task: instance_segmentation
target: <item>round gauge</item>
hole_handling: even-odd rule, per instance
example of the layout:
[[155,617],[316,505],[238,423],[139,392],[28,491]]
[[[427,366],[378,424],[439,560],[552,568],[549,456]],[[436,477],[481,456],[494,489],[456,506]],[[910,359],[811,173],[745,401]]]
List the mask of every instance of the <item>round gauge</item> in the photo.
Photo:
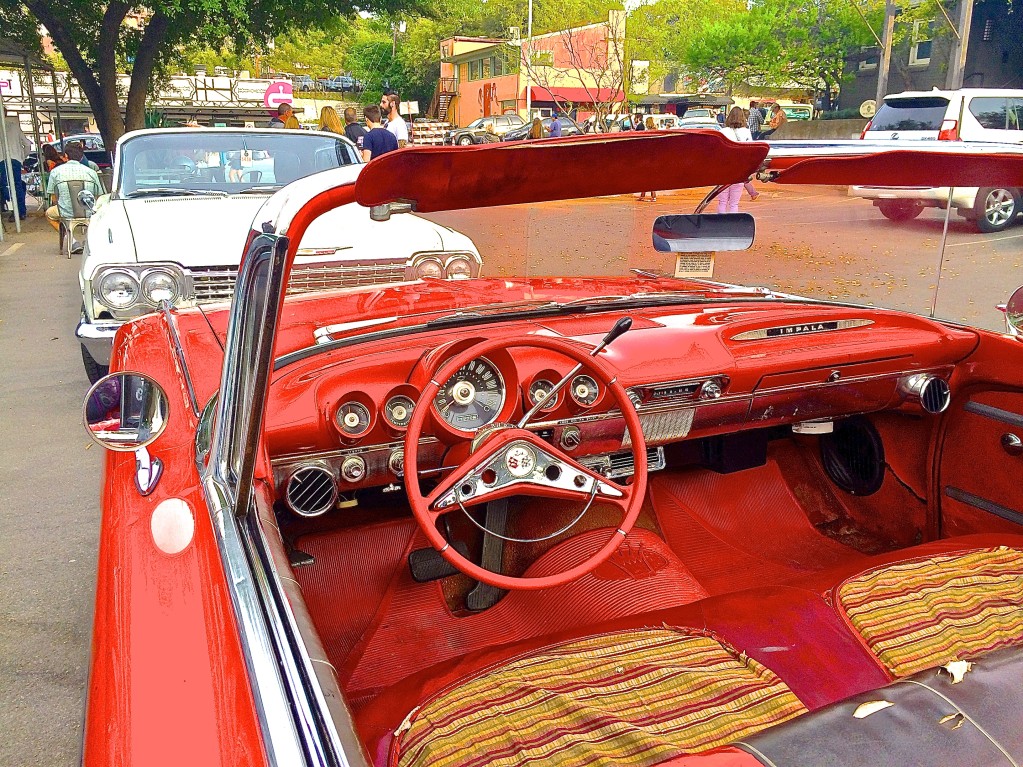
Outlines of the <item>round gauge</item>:
[[384,409],[384,416],[389,425],[396,428],[402,429],[406,428],[411,420],[414,403],[411,398],[403,395],[396,395],[387,400]]
[[588,375],[578,375],[572,381],[570,385],[570,391],[572,399],[579,405],[586,407],[591,406],[597,399],[600,393],[598,385],[594,379]]
[[457,371],[440,389],[435,399],[435,406],[446,423],[452,427],[464,431],[471,431],[492,422],[497,418],[505,400],[505,387],[500,373],[491,362],[482,357],[469,362]]
[[[530,404],[534,406],[546,395],[554,388],[554,384],[548,380],[544,379],[538,379],[531,384],[529,388],[529,396]],[[560,393],[549,399],[541,409],[544,411],[552,410],[557,404]]]
[[360,402],[354,401],[348,401],[340,405],[335,415],[336,424],[343,434],[350,437],[357,437],[363,435],[370,427],[371,416],[368,408]]

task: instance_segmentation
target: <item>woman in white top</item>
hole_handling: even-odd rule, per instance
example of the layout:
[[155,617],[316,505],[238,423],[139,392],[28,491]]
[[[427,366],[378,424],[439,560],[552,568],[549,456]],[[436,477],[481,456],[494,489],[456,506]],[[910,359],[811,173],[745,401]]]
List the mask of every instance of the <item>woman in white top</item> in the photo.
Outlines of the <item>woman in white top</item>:
[[[738,107],[733,107],[728,114],[722,132],[731,140],[741,142],[748,142],[753,140],[750,132],[743,117],[742,109]],[[743,182],[727,186],[718,196],[718,213],[738,213],[739,200],[744,186]]]

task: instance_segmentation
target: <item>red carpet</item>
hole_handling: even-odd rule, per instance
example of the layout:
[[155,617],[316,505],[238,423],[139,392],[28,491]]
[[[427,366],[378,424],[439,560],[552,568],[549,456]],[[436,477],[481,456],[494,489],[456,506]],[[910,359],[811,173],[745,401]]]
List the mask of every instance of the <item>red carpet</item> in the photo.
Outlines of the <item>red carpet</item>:
[[824,569],[864,556],[823,535],[812,526],[781,476],[777,463],[770,459],[765,466],[726,475],[699,469],[654,474],[650,476],[648,493],[667,543],[677,552],[696,579],[709,593],[716,594],[770,584],[780,584],[806,573]]

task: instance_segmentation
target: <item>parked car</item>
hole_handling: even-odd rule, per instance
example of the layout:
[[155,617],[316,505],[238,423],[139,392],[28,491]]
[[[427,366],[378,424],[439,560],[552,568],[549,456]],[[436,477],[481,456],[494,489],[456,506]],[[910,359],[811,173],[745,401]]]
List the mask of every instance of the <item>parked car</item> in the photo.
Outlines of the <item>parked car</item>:
[[678,120],[674,128],[684,130],[703,129],[716,130],[720,131],[723,127],[714,117],[685,117]]
[[[1023,484],[1019,480],[1023,347],[1015,338],[899,311],[651,273],[599,278],[509,275],[454,284],[436,280],[285,297],[287,273],[316,217],[354,201],[383,216],[495,207],[490,226],[503,237],[509,221],[497,206],[554,202],[563,217],[592,215],[592,206],[559,201],[635,191],[733,185],[767,168],[779,183],[879,182],[904,186],[969,183],[977,172],[1019,174],[1021,152],[987,156],[950,147],[832,158],[814,147],[769,157],[767,144],[692,131],[459,148],[414,147],[373,160],[357,177],[344,167],[301,179],[265,201],[253,219],[231,307],[169,310],[132,320],[116,337],[111,369],[85,402],[88,433],[110,451],[105,464],[92,651],[88,674],[82,765],[539,765],[963,765],[987,767],[1023,762],[1019,725],[1023,707]],[[650,231],[666,249],[701,252],[753,237],[751,216],[660,216]],[[545,253],[570,231],[593,231],[586,218],[536,237]],[[635,252],[640,243],[618,240],[612,253]],[[603,225],[589,249],[617,231]]]
[[[984,142],[1014,144],[1023,143],[1023,90],[993,89],[964,89],[956,91],[936,90],[888,95],[864,130],[861,139],[870,140]],[[973,221],[981,232],[999,232],[1012,225],[1023,208],[1023,188],[1019,186],[990,185],[982,187],[957,187],[952,191],[951,206],[959,215]],[[925,207],[947,208],[949,204],[949,189],[940,187],[908,188],[857,186],[850,191],[854,195],[873,200],[875,206],[887,218],[899,222],[915,219]]]
[[[502,137],[502,141],[515,141],[527,139],[531,128],[531,121],[509,130]],[[578,124],[568,117],[563,115],[559,117],[562,130],[562,136],[566,136],[581,135],[583,131]],[[548,135],[552,118],[548,117],[541,120],[544,130],[545,137]]]
[[793,102],[775,102],[767,100],[760,102],[760,106],[764,108],[770,116],[771,107],[774,103],[778,103],[788,120],[799,121],[806,121],[814,119],[814,108],[812,105]]
[[446,133],[444,137],[444,144],[453,145],[467,145],[477,143],[484,143],[488,136],[502,137],[511,130],[524,125],[524,121],[519,115],[512,114],[508,115],[498,115],[478,118],[463,128],[454,128]]
[[315,79],[308,75],[301,75],[295,77],[292,81],[293,89],[302,92],[312,91],[317,89],[317,83]]
[[[259,129],[167,129],[130,132],[119,141],[113,193],[97,201],[85,246],[79,278],[84,306],[77,331],[87,375],[94,380],[105,374],[113,338],[124,321],[157,310],[165,300],[176,307],[231,300],[234,290],[240,253],[251,219],[268,197],[288,183],[338,166],[354,179],[363,167],[353,144],[333,134]],[[347,205],[318,220],[302,242],[302,255],[289,284],[290,292],[304,292],[323,288],[392,282],[424,277],[468,277],[478,275],[482,261],[473,243],[465,235],[415,216],[400,217],[382,226],[372,225],[364,209]]]
[[[102,171],[112,167],[113,161],[110,152],[106,151],[101,134],[85,133],[83,134],[74,134],[50,143],[61,153],[66,143],[76,141],[83,145],[86,159],[98,165]],[[31,151],[26,157],[22,170],[27,173],[36,171],[38,166],[37,152]]]

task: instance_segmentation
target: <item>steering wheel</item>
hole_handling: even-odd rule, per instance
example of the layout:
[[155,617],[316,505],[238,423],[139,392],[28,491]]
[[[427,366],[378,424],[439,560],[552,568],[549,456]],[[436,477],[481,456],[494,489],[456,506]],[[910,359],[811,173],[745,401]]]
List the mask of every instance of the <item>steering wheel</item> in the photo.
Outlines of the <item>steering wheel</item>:
[[[421,393],[406,432],[404,446],[404,468],[407,495],[416,521],[434,548],[456,569],[476,580],[506,590],[534,590],[567,584],[596,568],[617,550],[639,516],[646,488],[647,458],[645,442],[637,412],[624,388],[602,360],[590,355],[586,349],[557,338],[539,336],[516,340],[497,339],[476,344],[447,361],[433,375]],[[434,401],[442,385],[468,362],[498,349],[526,347],[557,352],[585,366],[611,394],[623,416],[631,442],[634,471],[632,484],[619,484],[580,464],[558,447],[547,442],[529,430],[510,424],[489,424],[465,439],[472,440],[470,457],[425,497],[419,486],[417,451],[424,426],[435,410]],[[445,514],[471,506],[517,495],[585,502],[584,511],[565,530],[580,519],[595,499],[609,503],[621,510],[623,520],[601,548],[584,561],[560,572],[540,577],[511,576],[486,570],[460,554],[437,528],[438,519]]]

